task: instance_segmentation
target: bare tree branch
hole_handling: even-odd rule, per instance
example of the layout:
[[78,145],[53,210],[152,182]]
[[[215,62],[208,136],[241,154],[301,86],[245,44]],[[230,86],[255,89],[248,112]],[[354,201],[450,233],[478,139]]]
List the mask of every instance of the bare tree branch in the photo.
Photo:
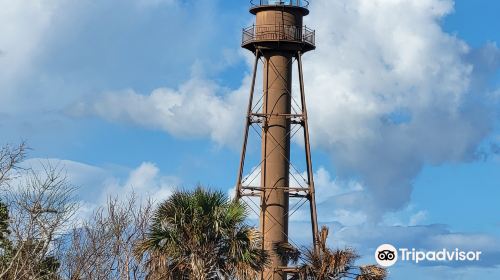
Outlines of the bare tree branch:
[[134,249],[139,241],[145,238],[152,211],[152,205],[151,200],[141,204],[133,194],[124,201],[113,198],[109,198],[106,205],[96,210],[91,218],[80,227],[76,227],[72,230],[70,243],[62,260],[62,271],[65,278],[73,280],[80,279],[122,279],[126,280],[145,279],[146,275],[145,267],[142,259],[135,259]]
[[12,255],[7,264],[3,265],[0,275],[0,279],[57,279],[58,262],[56,258],[62,239],[71,219],[75,213],[78,206],[73,195],[76,188],[69,184],[64,170],[48,163],[43,165],[40,172],[31,169],[27,169],[19,175],[23,178],[17,186],[12,186],[4,191],[4,200],[8,206],[11,215],[10,222],[10,238]]
[[0,187],[11,179],[10,175],[11,171],[12,171],[18,168],[18,164],[25,158],[26,152],[28,149],[26,144],[27,143],[23,142],[17,146],[6,145],[0,148]]

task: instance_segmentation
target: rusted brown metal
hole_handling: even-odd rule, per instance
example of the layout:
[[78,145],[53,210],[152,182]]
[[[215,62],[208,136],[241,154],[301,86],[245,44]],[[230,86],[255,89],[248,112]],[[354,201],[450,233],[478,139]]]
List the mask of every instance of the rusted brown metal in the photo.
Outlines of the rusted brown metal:
[[[290,214],[290,199],[299,199],[300,203],[309,201],[313,242],[317,250],[318,229],[311,155],[302,65],[302,54],[315,48],[315,31],[303,26],[303,17],[310,12],[301,0],[280,1],[261,1],[249,10],[256,15],[256,25],[243,30],[242,47],[250,50],[256,54],[246,120],[243,145],[237,183],[236,198],[241,199],[249,196],[260,197],[260,229],[263,235],[263,247],[271,254],[271,266],[261,273],[261,279],[282,280],[287,279],[287,275],[295,273],[297,268],[289,267],[288,263],[274,253],[275,244],[283,242],[293,243],[288,236],[288,225]],[[290,139],[298,130],[293,133],[291,127],[300,126],[304,131],[304,136],[307,179],[303,178],[306,186],[290,187],[290,167],[297,171],[290,159]],[[256,130],[261,139],[260,186],[250,185],[252,182],[244,184],[243,178],[250,127],[256,128],[252,125],[260,126],[260,130]],[[300,112],[292,112],[292,72],[294,59],[296,58],[299,70],[301,105]],[[262,109],[258,112],[253,112],[255,83],[259,60],[262,60],[263,72]]]
[[257,72],[258,63],[259,59],[259,54],[258,49],[255,53],[255,60],[253,69],[253,73],[250,92],[247,112],[245,129],[244,134],[244,141],[241,154],[240,165],[239,169],[237,182],[236,187],[236,199],[241,199],[241,186],[242,182],[244,165],[246,153],[246,146],[247,148],[249,130],[251,123],[251,119],[253,100],[255,88],[255,84]]
[[[263,54],[265,59],[263,80],[264,88],[264,101],[263,114],[267,115],[265,124],[262,129],[262,142],[263,152],[262,157],[266,159],[262,167],[261,185],[265,187],[261,193],[261,231],[264,235],[264,247],[267,251],[272,252],[276,243],[288,242],[288,216],[289,198],[284,189],[289,187],[290,138],[284,135],[289,135],[290,127],[290,119],[280,114],[290,114],[291,104],[292,58],[291,54],[274,51],[268,51]],[[264,272],[264,279],[286,279],[286,272],[270,270]],[[287,266],[278,255],[271,253],[271,261],[272,267]]]
[[306,102],[305,94],[303,73],[302,64],[302,54],[298,51],[297,57],[299,76],[300,89],[301,93],[302,112],[304,116],[304,138],[306,157],[307,170],[307,174],[310,192],[309,190],[310,211],[312,228],[312,233],[315,251],[319,253],[319,242],[318,240],[319,236],[318,231],[317,212],[315,198],[315,190],[313,174],[312,161],[311,154],[309,133],[308,118]]

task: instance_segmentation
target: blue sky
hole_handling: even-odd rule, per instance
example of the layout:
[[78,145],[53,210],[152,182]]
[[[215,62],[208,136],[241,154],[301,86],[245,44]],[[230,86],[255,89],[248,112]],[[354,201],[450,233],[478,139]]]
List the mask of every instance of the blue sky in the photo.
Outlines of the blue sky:
[[[498,1],[436,0],[314,0],[306,24],[317,30],[317,50],[305,56],[304,63],[316,179],[320,196],[318,200],[320,222],[332,226],[334,246],[356,246],[364,256],[362,262],[373,262],[372,250],[382,243],[412,246],[430,250],[450,246],[471,247],[486,251],[486,260],[476,265],[444,266],[396,265],[391,271],[392,279],[479,279],[500,277],[500,155],[500,67]],[[251,56],[240,48],[241,28],[252,23],[247,1],[185,0],[66,1],[0,0],[0,144],[13,143],[25,138],[33,149],[26,164],[32,166],[45,159],[61,162],[76,185],[80,186],[80,196],[88,212],[110,195],[124,195],[134,189],[159,198],[165,197],[176,187],[190,188],[198,183],[229,191],[236,179]],[[293,220],[292,228],[300,229],[306,215],[300,211]],[[307,234],[297,230],[296,240],[307,240]],[[259,159],[257,150],[252,151],[250,161]],[[295,142],[294,153],[300,150],[300,142]]]

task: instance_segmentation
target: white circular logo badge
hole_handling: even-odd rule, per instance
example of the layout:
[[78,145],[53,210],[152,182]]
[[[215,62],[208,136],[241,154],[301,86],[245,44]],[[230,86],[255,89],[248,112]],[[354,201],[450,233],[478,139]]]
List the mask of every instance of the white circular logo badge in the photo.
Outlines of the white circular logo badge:
[[396,263],[398,258],[398,254],[397,250],[393,245],[387,244],[383,244],[376,249],[375,253],[375,257],[376,261],[380,266],[384,267],[388,267],[392,266]]

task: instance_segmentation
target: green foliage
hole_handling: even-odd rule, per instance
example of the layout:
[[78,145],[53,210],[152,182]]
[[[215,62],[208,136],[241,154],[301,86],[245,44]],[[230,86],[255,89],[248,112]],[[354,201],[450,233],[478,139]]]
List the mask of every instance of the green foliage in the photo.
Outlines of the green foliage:
[[[36,275],[36,279],[43,280],[51,280],[58,279],[58,272],[60,264],[58,259],[52,256],[48,256],[38,261],[35,261],[35,256],[39,255],[43,241],[31,240],[18,241],[13,243],[11,240],[9,226],[10,223],[9,210],[6,204],[0,201],[0,266],[1,280],[21,279],[30,279],[29,275]],[[19,267],[22,267],[22,272],[16,271],[14,270]],[[21,277],[18,275],[26,275]]]
[[12,245],[9,239],[10,232],[9,227],[9,212],[8,208],[6,204],[0,201],[0,268],[2,272],[8,266],[10,259],[11,261],[13,251],[12,249]]
[[10,233],[8,228],[9,226],[9,211],[7,205],[4,204],[6,203],[0,202],[0,230],[1,236],[0,234],[0,239],[5,239],[6,235],[7,235]]
[[58,271],[60,266],[60,262],[56,257],[52,256],[48,256],[41,261],[37,269],[38,271],[39,278],[37,279],[44,280],[49,280],[58,279]]
[[230,200],[224,193],[197,188],[194,192],[179,191],[175,193],[158,207],[155,213],[148,236],[138,247],[139,254],[149,254],[150,279],[219,279],[223,277],[231,279],[254,279],[267,263],[267,255],[262,248],[260,233],[255,229],[244,224],[247,214],[245,207],[239,202]]

